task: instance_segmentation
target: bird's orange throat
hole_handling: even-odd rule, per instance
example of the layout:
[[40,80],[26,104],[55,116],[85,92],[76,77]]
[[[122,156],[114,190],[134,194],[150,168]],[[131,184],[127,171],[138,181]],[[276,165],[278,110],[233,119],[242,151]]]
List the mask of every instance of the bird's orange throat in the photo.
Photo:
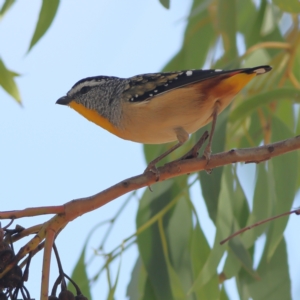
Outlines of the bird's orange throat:
[[114,125],[109,122],[109,120],[100,115],[96,110],[92,110],[87,108],[81,104],[78,103],[73,100],[68,104],[72,108],[87,119],[92,122],[112,133],[118,136],[119,136],[119,130]]

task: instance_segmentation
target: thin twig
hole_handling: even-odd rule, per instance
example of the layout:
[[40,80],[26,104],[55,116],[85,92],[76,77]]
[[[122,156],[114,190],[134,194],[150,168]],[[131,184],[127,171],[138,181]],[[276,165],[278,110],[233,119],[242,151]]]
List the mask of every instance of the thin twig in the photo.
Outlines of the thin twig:
[[299,215],[300,213],[300,209],[296,209],[296,210],[289,211],[272,217],[257,222],[249,226],[247,226],[239,230],[228,237],[220,242],[221,245],[225,243],[234,237],[241,234],[242,233],[255,227],[259,226],[263,224],[284,216],[290,215],[294,213],[297,215]]

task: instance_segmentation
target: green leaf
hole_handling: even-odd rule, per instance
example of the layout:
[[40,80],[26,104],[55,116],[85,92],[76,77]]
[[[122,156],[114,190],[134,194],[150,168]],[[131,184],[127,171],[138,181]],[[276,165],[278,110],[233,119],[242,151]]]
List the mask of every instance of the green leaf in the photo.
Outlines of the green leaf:
[[190,255],[189,244],[193,229],[192,218],[192,213],[191,206],[187,203],[191,201],[186,193],[178,202],[174,209],[172,216],[166,230],[166,236],[168,243],[162,241],[168,248],[164,247],[164,253],[168,268],[172,286],[173,296],[181,297],[185,300],[185,293],[190,287],[191,283],[193,280],[192,263]]
[[[257,300],[274,300],[291,299],[291,284],[289,274],[288,261],[287,259],[286,244],[283,238],[279,244],[274,253],[273,257],[268,262],[267,257],[268,248],[265,250],[257,271],[260,277],[260,280],[256,280],[247,273],[241,273],[237,281],[239,289],[240,295],[240,299],[245,299],[245,295],[249,295],[247,299],[251,298]],[[241,291],[245,293],[244,295],[241,295]]]
[[[115,293],[119,278],[121,268],[122,256],[122,251],[120,255],[120,260],[116,276],[115,282],[113,286],[110,286],[109,293],[107,299],[110,300],[114,300],[115,298]],[[122,250],[123,252],[123,249]]]
[[[223,168],[215,168],[210,175],[205,172],[201,172],[199,173],[202,192],[203,197],[205,201],[208,211],[210,217],[215,224],[216,222],[216,218],[218,206],[218,202],[220,193],[222,173],[223,173]],[[214,134],[212,146],[212,152],[217,153],[224,151],[225,147],[226,129],[226,125],[228,116],[229,108],[227,108],[218,117],[216,128]],[[201,130],[210,130],[211,124],[210,124],[205,127]]]
[[[228,201],[230,201],[230,206],[232,210],[233,216],[232,225],[232,233],[244,226],[247,219],[249,215],[249,210],[247,201],[245,196],[243,192],[236,174],[235,168],[232,166],[228,166],[224,168],[223,175],[223,182],[226,186],[226,190]],[[251,256],[241,240],[240,241],[240,237],[236,237],[228,242],[229,249],[228,250],[228,254],[230,257],[229,253],[233,253],[236,259],[240,263],[237,265],[242,265],[251,275],[257,278],[258,277],[252,266],[252,260]],[[239,267],[234,263],[237,272]]]
[[129,297],[129,300],[138,300],[142,299],[146,282],[147,278],[147,275],[140,256],[137,259],[136,263],[131,274],[131,279],[129,284],[128,284],[126,296]]
[[248,41],[247,47],[248,46],[249,47],[260,41],[261,41],[261,34],[264,22],[267,9],[268,5],[266,0],[262,0],[258,11],[254,20],[253,26],[251,28],[250,26],[251,30],[249,33],[248,38],[245,39]]
[[155,294],[154,287],[151,283],[150,279],[148,276],[146,279],[145,287],[143,295],[144,296],[140,299],[145,300],[154,300],[158,299]]
[[162,5],[166,8],[169,9],[170,7],[170,0],[159,0]]
[[217,18],[218,30],[222,36],[224,51],[224,55],[218,63],[218,67],[220,64],[224,65],[229,63],[237,57],[236,33],[236,17],[237,13],[236,8],[236,0],[226,0],[228,1],[221,0],[217,0],[216,6],[217,8]]
[[265,92],[264,92],[249,98],[234,109],[230,115],[230,121],[235,122],[239,120],[242,120],[252,113],[253,111],[262,106],[271,103],[275,101],[287,99],[300,103],[300,91],[295,88],[280,88]]
[[225,290],[223,285],[222,287],[220,297],[220,299],[218,300],[230,300],[228,296],[227,295],[226,291]]
[[236,257],[233,253],[232,251],[228,251],[228,253],[224,266],[223,270],[223,274],[224,274],[226,279],[229,279],[237,275],[241,268],[241,263]]
[[[89,299],[93,299],[91,297],[89,285],[89,281],[87,275],[86,269],[86,265],[84,261],[86,248],[86,244],[85,244],[75,267],[72,274],[71,278],[76,282],[80,289],[83,295]],[[75,290],[71,282],[69,282],[68,285],[68,289],[70,289],[75,295]]]
[[21,103],[21,99],[18,88],[14,80],[14,78],[16,75],[17,74],[13,72],[9,70],[8,70],[4,64],[4,63],[0,58],[0,84],[6,92],[12,96],[19,104]]
[[[190,241],[191,261],[193,272],[193,278],[196,279],[206,262],[210,254],[211,249],[210,248],[202,230],[199,224],[198,219],[196,225],[192,233]],[[205,300],[218,299],[220,294],[218,275],[216,271],[215,273],[209,281],[200,288],[194,291],[194,293],[198,300]]]
[[[140,202],[136,222],[138,230],[137,242],[141,258],[145,267],[149,279],[149,283],[157,300],[172,299],[172,283],[169,281],[173,279],[169,275],[168,268],[164,253],[164,246],[162,242],[160,233],[157,221],[150,224],[149,221],[154,218],[158,219],[163,217],[164,228],[167,228],[174,211],[174,207],[180,199],[180,193],[186,184],[186,180],[183,177],[156,184],[153,194],[147,190],[145,192]],[[142,233],[139,228],[144,228]],[[145,223],[149,225],[145,229]]]
[[[169,254],[168,252],[172,250],[171,246],[169,251],[168,246],[168,245],[163,224],[163,221],[161,217],[158,221],[158,226],[160,235],[160,239],[162,244],[163,253],[167,268],[169,277],[171,290],[173,295],[172,299],[176,298],[181,299],[185,299],[185,294],[183,288],[182,283],[179,279],[179,277],[175,271],[171,263]],[[182,200],[178,202],[182,202]]]
[[290,131],[294,131],[296,121],[295,118],[295,110],[292,102],[288,99],[283,99],[285,100],[278,101],[276,104],[276,111],[272,111],[272,115],[276,116],[276,117],[288,127]]
[[3,18],[3,17],[5,14],[12,6],[15,2],[15,0],[5,0],[5,1],[2,6],[0,10],[0,19]]
[[[237,19],[237,30],[242,33],[245,39],[246,46],[247,48],[258,42],[260,38],[259,34],[262,24],[263,20],[264,12],[263,2],[262,2],[259,10],[256,10],[255,6],[252,0],[245,0],[243,1],[237,1],[237,9],[238,13],[236,17]],[[251,15],[251,18],[248,16]]]
[[[274,181],[274,190],[276,197],[274,197],[275,202],[274,203],[273,216],[290,210],[296,195],[296,184],[298,173],[298,169],[294,166],[298,166],[298,156],[295,151],[273,158],[269,163],[269,176],[272,176]],[[269,250],[267,256],[269,260],[283,237],[283,233],[286,227],[288,221],[288,217],[282,217],[272,222],[271,232],[269,242]],[[271,138],[272,142],[279,141],[293,136],[293,132],[281,121],[277,117],[272,117],[272,136]]]
[[252,259],[249,253],[243,244],[239,237],[235,237],[229,241],[229,245],[230,249],[235,256],[236,258],[241,264],[247,272],[251,275],[258,280],[259,280],[259,276],[258,275],[253,269],[252,265],[253,265]]
[[300,79],[300,47],[296,47],[298,48],[294,50],[295,52],[295,57],[293,65],[293,70],[292,70],[294,75],[298,81],[299,83]]
[[[253,207],[252,212],[248,220],[247,225],[248,226],[252,225],[257,222],[265,219],[271,216],[272,212],[273,202],[273,187],[269,181],[268,175],[265,163],[257,164],[256,171],[256,179],[254,195],[253,200]],[[242,239],[246,248],[251,247],[259,236],[264,233],[269,226],[268,222],[267,224],[263,224],[245,232],[242,236]]]
[[[190,17],[184,36],[183,44],[181,50],[175,56],[163,69],[165,71],[171,71],[183,69],[190,69],[201,68],[205,62],[207,58],[208,51],[215,41],[217,37],[214,30],[213,25],[210,19],[210,13],[208,9],[204,9],[195,17]],[[199,6],[207,1],[199,0],[194,0],[190,15],[193,15],[194,10],[199,9]]]
[[59,4],[59,0],[43,0],[42,6],[40,12],[38,21],[32,38],[30,44],[28,51],[29,52],[32,48],[40,39],[46,32],[52,23],[56,14]]
[[[203,267],[199,273],[192,286],[189,292],[197,292],[215,276],[217,268],[222,257],[225,251],[225,245],[220,245],[221,240],[222,240],[229,236],[232,230],[232,226],[234,222],[233,211],[231,204],[230,195],[228,191],[228,187],[225,181],[225,175],[223,174],[221,182],[221,191],[220,191],[217,209],[216,222],[217,231],[213,247]],[[227,166],[223,168],[231,168]]]
[[295,14],[300,13],[300,4],[299,0],[283,0],[285,1],[279,0],[273,0],[272,2],[278,6],[281,9],[286,12],[292,13]]
[[[300,134],[300,117],[299,119],[300,112],[300,108],[299,106],[297,110],[295,107],[295,111],[297,112],[297,116],[298,116],[297,122],[295,130],[295,134],[298,135]],[[297,179],[296,188],[300,189],[300,172],[298,172]],[[297,161],[298,163],[297,170],[300,170],[300,154],[298,150],[297,152],[296,152],[298,156]]]

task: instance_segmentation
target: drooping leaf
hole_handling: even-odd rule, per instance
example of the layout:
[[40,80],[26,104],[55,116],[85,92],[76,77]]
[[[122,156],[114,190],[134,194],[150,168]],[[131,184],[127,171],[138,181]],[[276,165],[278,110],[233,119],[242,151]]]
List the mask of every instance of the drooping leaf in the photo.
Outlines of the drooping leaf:
[[[236,18],[237,13],[236,8],[236,2],[238,1],[233,0],[229,0],[225,1],[221,0],[217,0],[217,24],[218,30],[222,38],[224,50],[224,54],[218,62],[216,66],[218,67],[227,65],[233,61],[237,56],[236,30],[237,23]],[[237,67],[237,65],[233,65],[232,68]]]
[[[90,291],[89,282],[86,269],[86,265],[84,260],[85,258],[86,244],[85,244],[79,258],[73,271],[72,274],[71,278],[76,282],[80,289],[83,295],[89,299],[93,299],[91,297]],[[70,281],[68,284],[68,289],[72,291],[76,295],[75,289],[74,288]]]
[[[174,210],[174,206],[180,198],[179,194],[181,189],[178,183],[182,181],[183,178],[160,183],[155,185],[155,189],[153,193],[146,190],[140,203],[136,221],[138,231],[137,242],[142,261],[148,275],[148,283],[155,295],[155,299],[172,299],[172,283],[169,281],[173,279],[169,277],[167,262],[165,258],[162,240],[158,225],[158,219],[162,217],[165,229],[168,226]],[[139,232],[139,228],[155,217],[157,220],[141,232]]]
[[260,277],[260,281],[255,279],[245,272],[241,272],[237,280],[238,289],[240,294],[240,299],[249,299],[249,298],[261,300],[274,300],[291,299],[291,286],[287,256],[286,244],[283,238],[279,244],[274,253],[273,257],[269,261],[267,258],[268,249],[266,248],[257,270]]
[[145,269],[142,263],[142,261],[140,257],[138,257],[132,272],[131,275],[131,279],[128,285],[127,290],[126,296],[128,296],[130,300],[141,300],[143,296],[145,284],[146,284],[147,276]]
[[[197,278],[205,264],[210,254],[211,249],[210,248],[198,221],[197,222],[192,234],[190,241],[191,263],[192,264],[193,276],[194,280]],[[197,300],[203,300],[218,299],[220,293],[219,286],[219,282],[217,273],[215,273],[208,282],[198,289],[194,289],[194,294]]]
[[15,0],[5,0],[5,1],[2,6],[0,10],[0,21],[6,13],[12,6],[15,2]]
[[28,51],[29,52],[32,48],[40,39],[46,32],[49,28],[53,21],[57,11],[59,4],[59,0],[43,0],[41,9],[39,14],[39,18],[32,38],[30,44]]
[[[190,287],[191,283],[193,280],[192,263],[188,246],[190,241],[193,229],[192,218],[192,213],[190,205],[188,205],[189,200],[187,193],[178,201],[169,223],[166,229],[165,236],[168,239],[162,244],[167,244],[167,250],[164,246],[164,252],[169,272],[169,276],[172,280],[170,281],[173,286],[172,288],[173,292],[173,296],[182,297],[184,298],[186,292]],[[178,283],[176,284],[177,279]]]
[[237,275],[240,270],[242,266],[241,263],[236,257],[233,253],[232,251],[228,251],[227,257],[225,261],[224,267],[222,272],[226,279],[229,279]]
[[159,0],[162,5],[166,8],[169,9],[170,7],[170,0]]
[[235,237],[235,238],[230,240],[229,243],[230,250],[231,250],[235,257],[241,264],[248,273],[258,280],[259,280],[259,276],[258,275],[253,268],[253,262],[251,257],[248,251],[243,244],[239,237]]
[[[199,173],[202,192],[203,197],[205,201],[208,211],[210,217],[215,224],[218,207],[218,202],[220,193],[221,185],[221,181],[223,170],[223,168],[215,168],[210,175],[205,172],[201,172]],[[223,113],[218,116],[217,124],[215,129],[212,147],[212,152],[216,153],[224,151],[225,147],[226,129],[226,125],[228,116],[229,108],[227,108]],[[209,124],[202,129],[201,132],[205,130],[210,130],[211,125]]]
[[285,1],[279,0],[273,0],[272,2],[278,6],[281,9],[286,12],[295,14],[300,13],[300,4],[298,0],[283,0]]
[[[197,13],[197,18],[190,17],[184,36],[183,44],[181,49],[167,65],[162,69],[165,71],[171,71],[185,69],[190,69],[201,68],[205,62],[207,55],[208,51],[216,39],[216,36],[211,21],[211,17],[208,9],[203,9],[198,15]],[[193,15],[194,10],[198,9],[200,5],[207,1],[201,0],[194,0],[193,3],[190,14]]]
[[[256,178],[255,189],[253,199],[253,208],[251,213],[247,222],[247,226],[253,225],[254,223],[265,219],[271,216],[272,212],[273,202],[273,186],[270,186],[270,182],[268,180],[268,175],[265,164],[263,163],[256,166]],[[242,239],[244,243],[247,248],[251,247],[259,236],[264,233],[269,224],[267,223],[251,229],[247,231],[242,235]]]
[[[291,209],[297,190],[296,185],[298,170],[294,167],[299,164],[297,163],[298,156],[295,151],[274,158],[270,161],[269,170],[269,176],[272,176],[274,181],[274,187],[276,198],[274,196],[274,207],[273,214],[276,215],[287,211]],[[267,241],[269,242],[267,258],[270,259],[275,251],[280,242],[283,237],[283,233],[288,221],[288,217],[282,217],[272,223],[270,239]],[[272,121],[272,142],[278,141],[293,136],[293,134],[286,125],[277,118],[273,116]]]
[[17,74],[7,69],[2,60],[1,58],[0,61],[0,86],[9,94],[20,104],[21,103],[21,99],[19,91],[17,86],[14,80],[14,77],[19,74]]
[[[190,293],[194,291],[197,292],[215,276],[217,268],[222,257],[226,249],[226,245],[220,245],[220,242],[227,237],[228,237],[232,230],[232,226],[234,222],[233,212],[231,205],[230,196],[228,192],[228,187],[225,181],[225,176],[226,175],[222,174],[221,183],[221,190],[219,194],[216,217],[216,226],[217,230],[213,247],[209,254],[206,261],[193,284],[192,288],[190,289]],[[228,169],[228,166],[224,167]]]
[[270,103],[284,99],[288,99],[296,102],[300,102],[300,94],[298,89],[294,88],[279,88],[270,91],[264,92],[249,98],[234,109],[230,115],[230,121],[235,122],[243,119],[256,109]]

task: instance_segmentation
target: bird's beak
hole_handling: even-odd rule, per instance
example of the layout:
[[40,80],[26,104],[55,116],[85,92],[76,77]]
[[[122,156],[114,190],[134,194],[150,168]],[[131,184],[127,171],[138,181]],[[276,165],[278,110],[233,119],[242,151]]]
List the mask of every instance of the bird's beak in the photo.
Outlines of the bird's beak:
[[69,105],[69,103],[73,100],[71,99],[67,96],[64,96],[60,98],[56,101],[56,104],[65,105]]

